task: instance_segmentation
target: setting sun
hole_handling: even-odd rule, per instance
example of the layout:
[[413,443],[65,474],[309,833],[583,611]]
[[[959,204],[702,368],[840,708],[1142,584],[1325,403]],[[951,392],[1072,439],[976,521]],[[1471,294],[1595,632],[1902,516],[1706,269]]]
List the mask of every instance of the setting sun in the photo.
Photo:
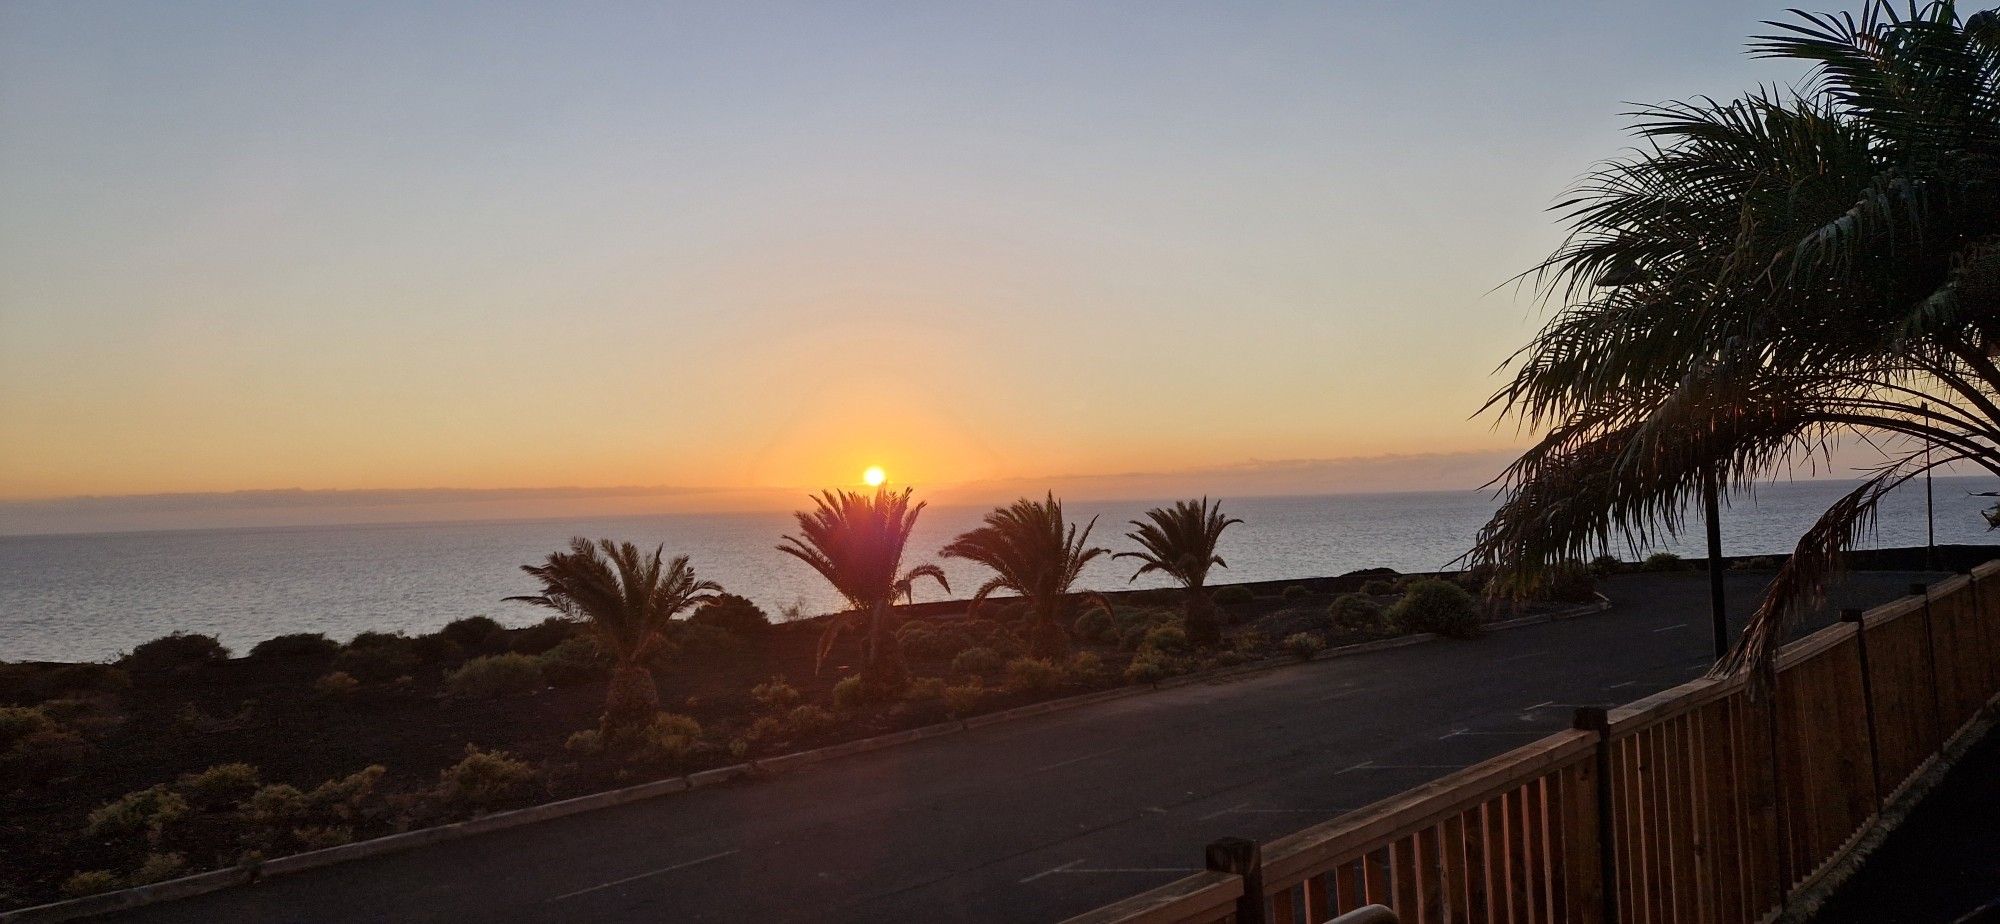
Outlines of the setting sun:
[[879,466],[870,466],[863,472],[862,481],[870,487],[878,487],[886,483],[886,472]]

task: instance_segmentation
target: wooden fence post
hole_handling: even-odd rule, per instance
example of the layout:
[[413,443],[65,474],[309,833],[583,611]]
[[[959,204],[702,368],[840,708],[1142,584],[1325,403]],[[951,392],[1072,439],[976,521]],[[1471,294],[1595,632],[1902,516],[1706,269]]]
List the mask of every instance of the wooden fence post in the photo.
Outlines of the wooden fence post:
[[[1597,854],[1599,886],[1601,898],[1600,920],[1605,924],[1619,924],[1619,889],[1613,809],[1612,759],[1608,713],[1603,707],[1578,707],[1574,713],[1573,728],[1598,733],[1594,751],[1594,764],[1596,816],[1594,849]],[[1566,863],[1588,861],[1566,845],[1564,858]]]
[[1243,880],[1243,895],[1238,899],[1234,921],[1238,924],[1267,924],[1262,866],[1261,847],[1256,841],[1226,836],[1206,846],[1206,866],[1207,870],[1238,874]]
[[1867,734],[1872,783],[1877,813],[1883,809],[1884,801],[1879,745],[1877,733],[1877,716],[1875,707],[1863,609],[1842,609],[1841,620],[1854,625]]
[[1909,587],[1909,594],[1923,598],[1923,604],[1921,609],[1924,629],[1926,663],[1928,670],[1928,681],[1933,707],[1930,713],[1930,724],[1934,730],[1929,750],[1934,754],[1940,751],[1948,734],[1941,696],[1941,687],[1936,658],[1934,623],[1928,585],[1913,582]]

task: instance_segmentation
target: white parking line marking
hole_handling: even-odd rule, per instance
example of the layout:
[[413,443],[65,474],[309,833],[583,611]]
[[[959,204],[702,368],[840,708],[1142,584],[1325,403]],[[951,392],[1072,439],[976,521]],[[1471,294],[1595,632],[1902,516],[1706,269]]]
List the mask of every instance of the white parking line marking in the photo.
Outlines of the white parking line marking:
[[1670,631],[1687,627],[1688,623],[1682,623],[1650,630],[1655,633]]
[[1335,776],[1358,770],[1435,770],[1439,769],[1450,770],[1463,769],[1466,765],[1433,765],[1429,764],[1407,765],[1383,765],[1370,762],[1365,762],[1336,772]]
[[1122,748],[1115,748],[1085,755],[1037,768],[1034,772],[1044,772],[1073,764],[1118,752]]
[[1067,863],[1054,867],[1018,880],[1019,884],[1029,883],[1053,874],[1064,871],[1083,862],[1081,858]]
[[1613,690],[1636,685],[1639,681],[1627,681],[1605,687],[1606,690]]
[[694,866],[739,853],[740,850],[732,849],[648,872],[563,894],[547,900],[552,903],[643,879]]
[[1544,736],[1547,732],[1537,731],[1475,731],[1467,729],[1460,729],[1439,737],[1441,741],[1460,736],[1530,736],[1539,737]]
[[1246,802],[1235,805],[1203,816],[1197,820],[1206,821],[1211,820],[1223,815],[1238,812],[1250,804]]
[[1545,701],[1524,708],[1523,712],[1531,712],[1541,708],[1556,705],[1555,701]]

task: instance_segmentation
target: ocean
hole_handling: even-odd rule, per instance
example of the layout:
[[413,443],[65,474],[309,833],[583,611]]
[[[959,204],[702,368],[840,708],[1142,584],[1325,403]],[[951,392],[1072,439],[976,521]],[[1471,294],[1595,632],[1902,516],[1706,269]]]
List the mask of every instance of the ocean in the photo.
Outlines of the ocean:
[[[806,566],[773,548],[793,522],[784,512],[0,537],[0,660],[99,660],[113,658],[138,643],[176,630],[214,634],[239,654],[261,639],[292,632],[322,632],[341,641],[365,630],[429,632],[454,619],[483,613],[511,626],[539,621],[546,612],[501,598],[535,589],[519,567],[564,546],[572,535],[628,540],[690,556],[699,572],[774,613],[794,604],[810,614],[837,609],[836,598]],[[1230,565],[1214,582],[1321,576],[1380,566],[1407,572],[1443,569],[1464,551],[1495,505],[1485,491],[1230,498],[1224,510],[1246,521],[1225,534],[1222,553]],[[1762,485],[1752,497],[1735,497],[1723,514],[1724,552],[1733,556],[1787,552],[1807,525],[1853,483],[1844,481],[1795,481]],[[1939,478],[1934,492],[1939,544],[1992,541],[1978,510],[1992,501],[1966,492],[1991,487],[1991,479]],[[1870,547],[1920,545],[1925,541],[1923,486],[1918,481],[1888,501]],[[929,560],[950,537],[976,524],[985,507],[934,507],[925,509],[911,544],[911,562]],[[1072,519],[1099,518],[1092,539],[1115,550],[1131,550],[1127,522],[1158,502],[1068,503]],[[1080,583],[1092,589],[1163,586],[1156,578],[1130,583],[1131,562],[1098,560]],[[973,565],[942,560],[955,593],[920,586],[918,600],[967,596],[984,578]],[[1663,548],[1693,556],[1704,554],[1698,519],[1693,534]]]

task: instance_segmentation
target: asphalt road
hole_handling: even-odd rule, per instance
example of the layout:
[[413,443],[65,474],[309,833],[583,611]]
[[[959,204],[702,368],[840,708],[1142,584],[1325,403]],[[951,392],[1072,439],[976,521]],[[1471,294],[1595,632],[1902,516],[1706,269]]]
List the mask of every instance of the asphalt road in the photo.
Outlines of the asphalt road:
[[[1620,704],[1690,679],[1709,665],[1706,586],[1700,575],[1620,577],[1605,584],[1615,608],[1602,615],[1492,634],[1477,641],[1428,643],[1130,698],[832,761],[794,774],[708,789],[300,874],[131,912],[118,919],[163,922],[508,920],[513,921],[1008,922],[1057,920],[1181,876],[1200,865],[1204,844],[1225,834],[1264,839],[1291,832],[1566,727],[1575,706]],[[1834,606],[1866,606],[1895,597],[1922,574],[1858,573],[1832,595]],[[1748,610],[1765,577],[1732,574],[1729,585],[1734,610]]]

